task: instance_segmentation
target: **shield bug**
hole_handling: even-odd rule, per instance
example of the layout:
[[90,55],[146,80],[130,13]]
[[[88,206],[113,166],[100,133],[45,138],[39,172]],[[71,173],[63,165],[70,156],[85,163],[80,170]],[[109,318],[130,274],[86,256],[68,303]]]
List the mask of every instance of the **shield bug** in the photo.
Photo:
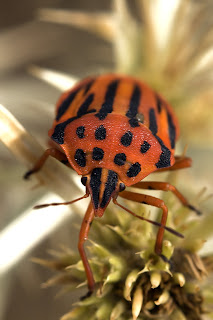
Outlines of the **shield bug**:
[[[191,166],[191,159],[187,157],[175,156],[175,144],[179,134],[179,128],[177,119],[170,105],[157,93],[144,83],[132,77],[113,74],[106,74],[95,77],[91,77],[81,81],[73,88],[63,93],[57,104],[55,119],[49,133],[49,137],[60,147],[47,149],[32,169],[25,174],[25,178],[38,171],[50,155],[61,161],[66,163],[80,175],[82,184],[86,187],[86,195],[67,203],[72,203],[86,197],[90,196],[91,200],[83,220],[80,231],[78,249],[83,262],[88,282],[89,293],[94,290],[94,278],[84,250],[84,243],[88,236],[89,230],[94,217],[102,217],[111,199],[117,205],[139,219],[145,220],[159,227],[155,248],[156,254],[161,255],[163,236],[165,229],[178,236],[183,236],[176,231],[166,226],[168,210],[164,201],[152,196],[125,190],[125,186],[141,189],[172,191],[181,202],[185,206],[199,214],[200,212],[186,200],[184,196],[173,186],[166,182],[142,181],[145,177],[154,172],[179,169]],[[122,198],[157,207],[162,210],[162,217],[160,223],[139,216],[116,201],[118,196]],[[36,208],[47,206],[41,205]]]

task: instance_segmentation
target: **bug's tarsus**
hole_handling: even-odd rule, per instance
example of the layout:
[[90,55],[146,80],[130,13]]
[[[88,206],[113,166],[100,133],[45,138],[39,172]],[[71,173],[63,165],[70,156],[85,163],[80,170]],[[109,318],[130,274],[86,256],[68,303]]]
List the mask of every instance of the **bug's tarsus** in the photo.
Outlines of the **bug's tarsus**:
[[173,267],[173,264],[171,260],[166,257],[165,255],[161,254],[159,256],[164,262],[169,264],[170,265],[170,269],[174,268]]
[[93,293],[93,291],[89,290],[86,294],[81,297],[80,296],[80,301],[82,301],[90,297]]
[[188,208],[195,212],[196,214],[200,216],[201,214],[202,216],[202,212],[194,206],[190,204],[188,204]]
[[28,180],[31,175],[35,173],[35,171],[34,170],[30,170],[28,171],[24,174],[23,179]]
[[33,209],[37,209],[35,210],[40,209],[50,206],[62,205],[62,203],[50,203],[48,204],[43,204],[34,206]]

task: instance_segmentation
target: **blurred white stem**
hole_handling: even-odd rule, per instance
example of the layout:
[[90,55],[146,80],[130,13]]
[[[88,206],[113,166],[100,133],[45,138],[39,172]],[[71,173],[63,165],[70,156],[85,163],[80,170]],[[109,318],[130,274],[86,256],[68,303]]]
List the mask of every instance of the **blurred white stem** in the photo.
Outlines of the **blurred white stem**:
[[95,13],[79,11],[69,10],[51,9],[45,8],[47,9],[42,9],[38,11],[38,18],[42,21],[71,25],[94,33],[98,35],[111,42],[113,37],[114,33],[111,14],[108,14],[104,12],[99,12]]
[[49,69],[43,68],[33,65],[31,65],[28,69],[29,73],[30,73],[34,76],[50,84],[60,90],[63,91],[67,90],[74,86],[78,79],[77,77],[69,76],[63,73],[57,72]]
[[[7,272],[14,266],[33,248],[52,232],[70,218],[74,211],[74,205],[70,206],[53,207],[37,210],[28,209],[24,212],[4,229],[0,234],[0,277],[6,272]],[[40,203],[63,202],[63,199],[55,195],[51,195],[49,194],[38,201]],[[79,202],[76,206],[83,211],[85,210],[85,201]]]

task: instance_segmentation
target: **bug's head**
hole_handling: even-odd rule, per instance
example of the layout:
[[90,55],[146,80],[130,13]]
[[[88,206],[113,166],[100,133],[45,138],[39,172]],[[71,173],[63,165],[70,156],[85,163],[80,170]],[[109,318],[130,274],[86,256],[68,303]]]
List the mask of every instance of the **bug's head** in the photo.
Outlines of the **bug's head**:
[[81,181],[83,185],[85,185],[91,196],[92,201],[95,212],[95,216],[101,217],[104,213],[105,209],[112,198],[125,189],[125,184],[121,182],[116,172],[103,168],[94,168],[91,173],[82,177]]

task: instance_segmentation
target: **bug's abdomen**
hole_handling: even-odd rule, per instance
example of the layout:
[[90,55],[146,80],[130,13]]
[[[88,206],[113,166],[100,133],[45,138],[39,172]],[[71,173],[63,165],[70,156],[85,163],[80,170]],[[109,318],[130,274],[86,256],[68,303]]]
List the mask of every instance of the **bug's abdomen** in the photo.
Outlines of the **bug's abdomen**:
[[174,149],[176,140],[179,134],[178,122],[171,108],[164,99],[142,82],[132,77],[109,74],[100,76],[88,78],[82,81],[72,89],[63,94],[57,105],[56,118],[54,122],[53,127],[50,131],[50,135],[56,143],[63,144],[63,136],[66,125],[88,113],[95,113],[95,116],[101,121],[105,119],[110,114],[120,114],[127,118],[131,128],[139,127],[142,123],[149,129],[154,136],[158,136],[163,142],[167,148]]

